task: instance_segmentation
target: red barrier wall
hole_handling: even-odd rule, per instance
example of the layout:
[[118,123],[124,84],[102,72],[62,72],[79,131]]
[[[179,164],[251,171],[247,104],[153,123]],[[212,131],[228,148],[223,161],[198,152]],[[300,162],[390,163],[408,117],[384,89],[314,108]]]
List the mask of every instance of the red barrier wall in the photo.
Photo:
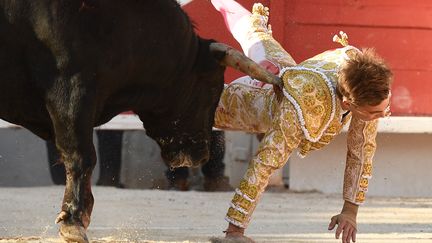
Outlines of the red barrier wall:
[[[350,44],[359,47],[374,47],[380,55],[385,58],[394,71],[394,80],[392,102],[392,110],[394,115],[432,115],[432,1],[426,0],[383,0],[379,1],[369,0],[262,0],[263,4],[270,7],[270,23],[272,27],[274,36],[294,58],[298,62],[328,49],[339,47],[332,40],[333,35],[342,30],[349,35]],[[184,7],[195,23],[199,34],[207,38],[212,38],[240,49],[238,45],[226,29],[222,18],[212,6],[209,1],[195,0]],[[225,79],[229,82],[243,74],[228,69]],[[255,1],[247,0],[239,0],[237,1],[250,10]]]

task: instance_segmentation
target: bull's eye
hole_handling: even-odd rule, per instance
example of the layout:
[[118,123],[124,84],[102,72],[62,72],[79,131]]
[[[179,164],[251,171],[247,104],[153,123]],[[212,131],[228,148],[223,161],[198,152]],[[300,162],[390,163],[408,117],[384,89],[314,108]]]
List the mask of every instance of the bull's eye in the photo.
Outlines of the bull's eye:
[[158,141],[158,143],[162,145],[165,145],[164,139],[160,138],[156,140]]

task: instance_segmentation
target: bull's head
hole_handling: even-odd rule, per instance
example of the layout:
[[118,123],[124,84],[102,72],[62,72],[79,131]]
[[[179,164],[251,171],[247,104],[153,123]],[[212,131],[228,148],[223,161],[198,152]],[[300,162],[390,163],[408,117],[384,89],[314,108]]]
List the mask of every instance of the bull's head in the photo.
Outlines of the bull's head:
[[[214,115],[224,83],[224,71],[226,66],[230,66],[243,72],[248,75],[259,80],[276,85],[281,85],[281,81],[278,77],[267,71],[238,51],[223,44],[207,42],[205,46],[207,55],[201,54],[195,68],[193,85],[184,90],[176,90],[180,95],[179,104],[171,104],[174,115],[166,119],[157,119],[157,124],[151,124],[152,129],[147,131],[149,135],[157,141],[161,149],[161,155],[169,167],[198,166],[206,162],[209,157],[210,134],[214,121]],[[145,123],[146,129],[149,125]]]
[[196,167],[203,164],[208,161],[209,157],[209,147],[210,139],[207,134],[199,133],[194,136],[189,135],[185,134],[181,136],[168,137],[159,139],[158,142],[161,148],[161,155],[166,164],[171,168],[184,167]]

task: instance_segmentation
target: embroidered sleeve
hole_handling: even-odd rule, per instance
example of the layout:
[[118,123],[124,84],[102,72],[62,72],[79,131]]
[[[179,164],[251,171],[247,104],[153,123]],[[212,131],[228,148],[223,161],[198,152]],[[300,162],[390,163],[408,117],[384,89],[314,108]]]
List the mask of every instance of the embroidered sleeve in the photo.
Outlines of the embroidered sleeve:
[[293,150],[298,147],[302,135],[298,120],[295,114],[295,110],[287,100],[284,100],[281,105],[280,112],[276,115],[271,128],[265,135],[261,143],[255,156],[250,163],[244,177],[241,181],[239,187],[235,190],[235,194],[230,204],[230,207],[226,216],[227,221],[239,227],[246,228],[250,220],[252,214],[260,197],[268,183],[268,179],[273,172],[285,164]]
[[367,191],[369,180],[372,175],[372,161],[376,148],[376,141],[375,141],[377,130],[378,120],[370,121],[363,121],[356,117],[352,117],[351,123],[349,128],[347,142],[348,149],[347,154],[346,165],[344,177],[343,196],[344,200],[351,202],[358,205],[363,203],[365,199],[365,195]]

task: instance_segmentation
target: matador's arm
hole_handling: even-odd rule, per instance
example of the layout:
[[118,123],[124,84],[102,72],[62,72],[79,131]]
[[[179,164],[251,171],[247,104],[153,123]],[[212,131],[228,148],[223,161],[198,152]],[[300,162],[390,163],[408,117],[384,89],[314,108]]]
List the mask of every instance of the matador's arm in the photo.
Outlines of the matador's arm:
[[375,140],[377,132],[378,119],[371,121],[364,121],[356,117],[352,117],[348,133],[347,144],[348,149],[347,153],[346,164],[344,179],[343,196],[344,200],[358,205],[363,203],[365,199],[365,193],[367,192],[369,180],[372,175],[372,161],[376,148],[376,142]]

